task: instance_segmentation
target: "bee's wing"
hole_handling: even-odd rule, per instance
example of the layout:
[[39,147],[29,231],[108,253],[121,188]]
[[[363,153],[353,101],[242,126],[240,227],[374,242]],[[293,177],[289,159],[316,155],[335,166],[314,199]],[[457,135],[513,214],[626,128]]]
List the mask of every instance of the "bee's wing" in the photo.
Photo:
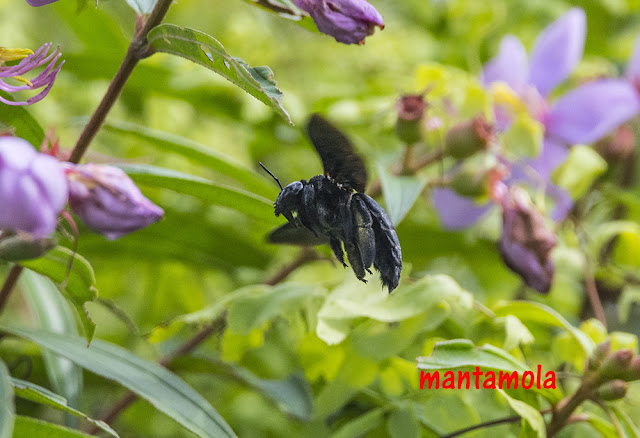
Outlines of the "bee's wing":
[[317,114],[313,114],[308,122],[307,129],[309,137],[311,141],[321,158],[324,170],[324,174],[329,176],[337,182],[353,188],[359,192],[364,192],[367,181],[367,172],[363,161],[360,156],[356,153],[351,143],[343,133],[321,116]]
[[268,242],[276,244],[285,244],[303,246],[315,246],[329,243],[329,238],[323,235],[316,236],[315,234],[306,228],[302,227],[296,227],[288,222],[271,231],[267,238]]

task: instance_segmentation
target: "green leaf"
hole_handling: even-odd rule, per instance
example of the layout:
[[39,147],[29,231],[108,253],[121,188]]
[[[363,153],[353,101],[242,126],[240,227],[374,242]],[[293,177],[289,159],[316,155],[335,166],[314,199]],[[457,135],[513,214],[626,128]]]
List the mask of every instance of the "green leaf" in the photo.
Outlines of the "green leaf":
[[604,173],[607,169],[607,163],[593,148],[579,145],[571,148],[569,155],[565,162],[554,172],[553,177],[554,182],[561,187],[567,190],[573,199],[577,199],[584,195],[589,189],[598,176]]
[[[0,130],[7,129],[11,130],[16,136],[24,139],[30,143],[36,148],[39,148],[43,141],[45,136],[44,131],[36,120],[24,106],[15,106],[0,104]],[[4,99],[13,100],[11,96],[0,90],[0,94]]]
[[618,420],[623,430],[624,436],[630,438],[640,438],[640,430],[626,412],[614,405],[611,405],[610,408],[613,412],[615,416]]
[[127,4],[138,14],[150,14],[158,0],[126,0]]
[[227,53],[221,43],[214,38],[202,32],[169,24],[162,24],[149,31],[148,40],[152,48],[159,51],[183,57],[203,66],[219,74],[265,104],[270,106],[288,122],[292,123],[289,114],[282,105],[282,92],[277,88],[277,84],[273,78],[273,72],[266,66],[252,68],[242,60],[232,56]]
[[517,317],[522,321],[526,323],[528,321],[554,327],[561,327],[567,330],[575,339],[579,344],[585,354],[585,358],[590,356],[595,347],[594,343],[590,337],[572,325],[556,311],[549,307],[538,303],[518,301],[520,302],[511,302],[497,306],[494,310],[496,316],[503,316],[512,315]]
[[582,415],[586,415],[588,424],[592,426],[603,438],[620,438],[620,436],[613,425],[609,422],[591,413],[587,412],[583,412]]
[[15,414],[14,395],[9,373],[4,363],[0,359],[0,438],[11,438],[14,428]]
[[63,397],[44,388],[27,381],[13,378],[11,380],[16,396],[24,399],[60,410],[66,413],[85,420],[111,435],[117,438],[119,436],[109,425],[102,421],[96,420],[91,418],[85,414],[69,406],[67,400]]
[[[68,335],[78,335],[76,324],[67,302],[62,296],[55,285],[47,278],[29,270],[25,270],[21,276],[20,281],[31,310],[34,314],[38,327],[48,331]],[[78,406],[83,384],[82,369],[66,359],[45,350],[42,354],[48,376],[54,391],[62,395],[69,401],[71,406]],[[75,425],[67,423],[67,427]]]
[[0,327],[2,331],[33,341],[37,344],[71,360],[80,366],[101,376],[118,382],[148,401],[158,409],[200,437],[235,437],[234,433],[224,420],[204,398],[177,376],[156,363],[143,360],[120,347],[100,340],[94,340],[88,348],[81,338],[56,334],[42,331],[4,327]]
[[541,123],[525,114],[517,116],[506,132],[502,135],[502,140],[509,153],[518,158],[533,158],[537,157],[542,149],[544,132],[544,128]]
[[380,165],[378,171],[381,180],[386,209],[394,225],[397,226],[412,207],[424,189],[426,181],[420,178],[413,176],[395,176],[390,174]]
[[320,293],[318,289],[307,285],[288,283],[274,287],[263,285],[247,288],[245,293],[232,301],[228,313],[228,327],[234,332],[241,335],[247,335],[254,329],[277,316],[299,307],[311,297]]
[[640,226],[638,223],[630,221],[611,221],[599,225],[591,234],[591,238],[589,248],[591,255],[594,259],[600,259],[600,253],[604,245],[608,243],[610,240],[619,235],[629,234],[637,236],[640,235]]
[[88,435],[79,431],[58,425],[33,418],[21,416],[16,416],[14,432],[13,438],[32,438],[36,437],[57,438],[92,438],[92,435]]
[[391,438],[419,438],[422,436],[420,424],[409,404],[405,404],[392,412],[389,416],[387,424],[387,429]]
[[384,420],[385,410],[384,408],[377,408],[348,422],[337,431],[331,435],[331,438],[355,438],[364,436],[368,432],[382,424]]
[[497,389],[498,393],[502,395],[504,399],[508,402],[511,407],[518,415],[522,417],[523,423],[523,428],[530,427],[534,433],[532,435],[541,438],[546,438],[546,425],[541,413],[537,409],[522,401],[515,399],[510,396],[502,389]]
[[[86,340],[90,343],[95,332],[95,326],[84,306],[86,302],[95,300],[98,295],[94,272],[88,261],[80,255],[65,247],[57,246],[43,257],[22,262],[23,266],[49,278],[75,307],[79,315],[85,331]],[[73,260],[71,271],[68,273],[69,260]]]
[[275,198],[278,193],[273,182],[260,177],[252,170],[247,168],[233,158],[189,139],[131,123],[122,121],[112,121],[105,124],[103,128],[110,131],[131,136],[144,141],[164,152],[172,152],[180,155],[194,162],[233,178],[244,185],[254,193],[270,198]]
[[[469,367],[476,367],[502,371],[509,373],[517,372],[520,379],[524,371],[532,371],[524,364],[503,350],[488,344],[478,347],[468,340],[464,339],[455,339],[457,340],[444,341],[436,343],[430,356],[418,357],[417,362],[417,368],[424,370],[450,370]],[[536,382],[531,389],[536,391],[550,401],[556,402],[562,399],[562,392],[557,389],[545,389],[542,385],[545,376],[541,374],[541,388],[538,390]],[[499,383],[496,377],[496,386]]]
[[281,222],[273,215],[273,204],[270,200],[243,190],[213,183],[202,178],[172,170],[158,167],[142,165],[119,165],[135,182],[172,190],[182,194],[193,196],[208,203],[231,208],[257,219],[269,225],[275,226]]

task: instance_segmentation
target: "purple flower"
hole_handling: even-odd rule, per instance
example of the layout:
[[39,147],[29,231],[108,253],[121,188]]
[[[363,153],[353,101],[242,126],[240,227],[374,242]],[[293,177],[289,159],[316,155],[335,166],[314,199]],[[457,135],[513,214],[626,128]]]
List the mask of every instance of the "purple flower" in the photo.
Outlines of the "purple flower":
[[59,0],[26,0],[29,5],[36,7],[43,6],[57,1]]
[[[0,90],[7,92],[14,92],[24,90],[36,90],[43,88],[39,93],[25,101],[16,102],[4,99],[0,95],[0,102],[10,105],[29,105],[37,102],[43,99],[49,92],[64,62],[60,62],[56,68],[56,63],[60,57],[59,48],[57,48],[50,54],[48,54],[52,44],[48,43],[43,45],[34,53],[29,54],[30,51],[26,50],[0,48]],[[30,81],[20,76],[34,69],[46,65],[43,71]],[[20,86],[12,85],[5,82],[4,78],[11,78],[25,84]],[[2,66],[3,61],[17,60],[22,59],[17,65],[11,66]]]
[[[538,36],[529,59],[521,42],[514,36],[503,37],[498,55],[486,64],[481,75],[484,85],[488,87],[501,82],[509,86],[527,108],[530,115],[542,123],[545,131],[542,153],[536,159],[517,162],[512,168],[512,181],[526,181],[545,188],[556,204],[553,216],[555,220],[563,219],[572,206],[572,201],[567,192],[549,182],[551,174],[567,157],[568,147],[574,144],[595,142],[635,115],[640,111],[640,100],[631,83],[622,79],[601,79],[581,85],[551,103],[547,101],[548,94],[570,74],[580,60],[584,47],[586,19],[583,9],[573,8],[549,26]],[[459,196],[450,189],[438,189],[441,193],[434,197],[434,204],[445,227],[454,229],[467,227],[480,217],[478,209],[486,207],[467,202],[470,208],[464,211],[459,208]],[[499,128],[504,129],[510,125],[511,115],[504,108],[498,107],[496,113]],[[640,53],[637,62],[629,63],[640,68]],[[458,205],[453,209],[449,208],[450,204]]]
[[500,201],[503,211],[503,227],[498,245],[500,254],[506,265],[512,270],[521,276],[526,284],[541,293],[546,293],[550,290],[555,269],[550,255],[557,242],[556,235],[546,228],[543,215],[531,202],[526,192],[514,186],[509,190],[503,184],[499,191],[503,192]]
[[145,197],[129,177],[121,169],[111,166],[90,164],[82,165],[74,165],[70,163],[65,163],[67,175],[69,182],[69,203],[72,209],[83,221],[90,228],[104,235],[109,239],[116,239],[128,233],[138,230],[158,221],[163,216],[164,211]]
[[377,10],[365,0],[293,0],[294,4],[311,15],[319,31],[333,37],[339,42],[346,44],[364,44],[365,37],[373,34],[376,26],[383,30],[384,26],[383,18]]
[[57,216],[66,204],[68,194],[67,183],[62,166],[56,159],[48,155],[39,153],[26,141],[17,137],[4,136],[0,138],[0,228],[7,230],[30,232],[35,238],[43,238],[53,233],[57,223]]

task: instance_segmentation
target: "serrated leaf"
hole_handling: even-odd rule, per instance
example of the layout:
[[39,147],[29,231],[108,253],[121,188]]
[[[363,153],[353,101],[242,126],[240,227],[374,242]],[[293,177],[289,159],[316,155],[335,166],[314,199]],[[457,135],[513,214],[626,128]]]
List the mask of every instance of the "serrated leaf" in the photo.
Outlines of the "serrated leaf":
[[520,302],[511,302],[499,305],[494,310],[496,316],[514,315],[524,322],[530,321],[553,327],[561,327],[567,330],[571,334],[581,347],[586,357],[590,356],[595,347],[594,342],[585,334],[572,325],[555,310],[542,304],[530,302],[518,301]]
[[243,190],[214,183],[199,177],[164,168],[144,165],[119,165],[135,182],[161,188],[169,189],[182,194],[193,196],[211,204],[231,208],[255,218],[268,225],[275,226],[281,222],[273,215],[273,204],[270,200]]
[[424,188],[426,183],[425,180],[415,176],[396,176],[389,174],[382,166],[378,166],[378,171],[382,186],[386,209],[393,224],[396,228],[414,204]]
[[57,438],[92,438],[92,435],[88,435],[79,431],[33,418],[21,416],[16,416],[14,432],[13,438],[32,438],[36,437]]
[[[15,106],[0,104],[0,130],[9,129],[16,136],[24,139],[30,143],[36,148],[39,148],[43,141],[45,136],[44,131],[36,120],[24,106]],[[10,95],[0,90],[0,94],[4,99],[13,100]]]
[[10,381],[10,376],[6,365],[0,359],[0,438],[11,438],[14,428],[15,414],[14,397],[13,388]]
[[275,199],[278,193],[272,181],[268,181],[260,177],[253,171],[231,157],[189,139],[124,121],[110,122],[104,124],[103,129],[121,134],[129,135],[146,142],[164,152],[172,152],[180,155],[194,162],[231,177],[259,195]]
[[[49,278],[63,294],[75,307],[83,325],[86,339],[90,343],[95,332],[95,326],[84,306],[86,302],[95,300],[98,295],[93,269],[85,258],[69,249],[58,245],[41,258],[25,261],[21,265]],[[71,271],[67,272],[70,260],[73,260]]]
[[[25,270],[21,276],[20,281],[31,310],[35,317],[38,327],[48,331],[63,334],[78,335],[76,324],[67,302],[62,296],[57,288],[49,279],[30,270]],[[73,407],[78,406],[83,385],[82,370],[70,361],[46,350],[42,354],[48,377],[55,392],[61,394]],[[67,427],[76,425],[67,423]]]
[[203,66],[219,74],[265,104],[270,106],[287,121],[292,124],[289,114],[282,104],[282,92],[277,88],[277,84],[273,78],[273,73],[269,67],[261,66],[252,68],[246,62],[227,53],[221,43],[214,38],[202,32],[169,24],[162,24],[149,31],[148,40],[151,46],[155,50],[183,57]]
[[96,420],[91,418],[85,414],[69,406],[67,400],[63,397],[44,388],[30,382],[18,379],[12,378],[11,381],[16,396],[39,404],[46,405],[87,421],[116,438],[119,436],[109,425],[102,421]]
[[180,378],[158,364],[141,359],[119,346],[99,340],[94,340],[88,348],[82,338],[55,334],[43,331],[3,327],[0,330],[32,341],[39,345],[71,360],[80,366],[105,378],[116,381],[148,401],[158,409],[200,437],[236,437],[234,433],[224,420],[206,400]]

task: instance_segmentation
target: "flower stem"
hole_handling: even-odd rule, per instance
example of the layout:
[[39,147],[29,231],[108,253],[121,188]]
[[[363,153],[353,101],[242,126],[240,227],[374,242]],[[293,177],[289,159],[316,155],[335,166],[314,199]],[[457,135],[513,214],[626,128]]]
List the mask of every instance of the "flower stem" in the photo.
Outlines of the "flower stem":
[[[519,414],[515,416],[513,416],[490,421],[481,423],[455,431],[446,435],[442,435],[438,438],[452,438],[478,429],[491,427],[503,424],[518,422],[522,420],[522,418]],[[546,414],[551,413],[551,410],[547,409],[539,412],[542,414]]]
[[554,437],[569,421],[573,413],[581,404],[592,396],[593,390],[597,385],[597,381],[589,377],[588,379],[584,380],[576,392],[560,401],[553,412],[553,416],[550,422],[547,426],[547,436],[550,438]]
[[137,63],[142,59],[149,56],[151,54],[147,39],[147,35],[151,29],[161,23],[165,16],[173,0],[158,0],[149,18],[142,27],[137,31],[119,68],[108,88],[100,103],[82,132],[71,154],[69,161],[73,163],[78,163],[85,153],[93,139],[101,127],[105,120],[107,115],[115,103]]
[[9,297],[18,280],[19,277],[24,268],[21,266],[16,264],[11,268],[7,277],[4,282],[0,291],[0,314],[2,313],[5,307]]

